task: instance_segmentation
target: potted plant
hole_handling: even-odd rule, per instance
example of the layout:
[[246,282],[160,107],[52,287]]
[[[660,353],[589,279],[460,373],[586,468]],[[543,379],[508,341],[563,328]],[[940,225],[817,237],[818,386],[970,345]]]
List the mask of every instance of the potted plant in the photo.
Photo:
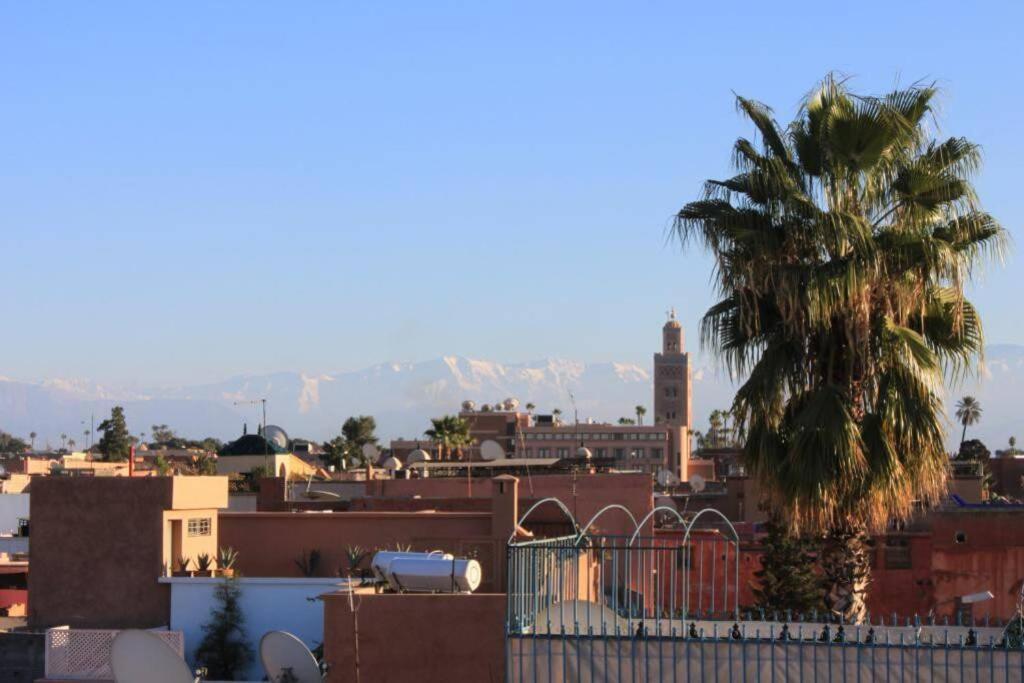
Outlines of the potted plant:
[[177,559],[176,568],[172,573],[172,576],[177,577],[191,577],[193,573],[189,570],[190,558],[182,556]]
[[347,546],[345,550],[349,566],[348,577],[354,577],[358,575],[359,566],[367,555],[367,552],[360,545],[354,545],[352,546]]
[[197,567],[194,576],[201,577],[212,577],[214,573],[212,568],[213,562],[213,558],[207,553],[200,553],[196,559],[196,565]]
[[230,547],[225,548],[221,547],[217,558],[218,572],[221,576],[230,578],[235,575],[234,565],[238,556],[238,552]]

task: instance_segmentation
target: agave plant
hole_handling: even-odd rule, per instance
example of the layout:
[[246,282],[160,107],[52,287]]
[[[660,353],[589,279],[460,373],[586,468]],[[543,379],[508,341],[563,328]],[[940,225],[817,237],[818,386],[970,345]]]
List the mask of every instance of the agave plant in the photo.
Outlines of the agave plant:
[[358,545],[351,546],[347,546],[345,551],[349,566],[349,572],[350,576],[354,576],[358,570],[359,566],[368,553],[364,548]]
[[209,553],[202,553],[196,556],[196,563],[197,571],[201,573],[209,574],[213,563],[213,559]]
[[1007,237],[997,221],[980,207],[970,179],[980,166],[980,148],[963,138],[932,139],[930,126],[936,89],[922,84],[877,97],[852,94],[841,79],[829,77],[808,96],[796,120],[783,129],[765,105],[738,96],[736,105],[760,133],[761,145],[740,137],[732,150],[737,176],[707,182],[704,197],[685,206],[676,217],[675,234],[684,242],[697,239],[713,255],[719,300],[704,314],[701,342],[715,351],[735,378],[743,382],[733,404],[734,423],[745,440],[745,462],[765,487],[772,506],[792,530],[827,534],[822,560],[828,583],[826,605],[849,621],[863,620],[869,568],[865,534],[911,514],[916,501],[937,501],[944,492],[947,466],[941,396],[944,369],[959,377],[974,364],[984,345],[980,317],[964,295],[964,287],[987,258],[1000,256]]
[[238,557],[238,552],[231,547],[220,547],[217,560],[218,568],[222,570],[233,569]]
[[300,570],[303,576],[307,577],[311,577],[315,576],[320,564],[321,558],[321,551],[315,548],[308,551],[303,551],[299,558],[294,561]]

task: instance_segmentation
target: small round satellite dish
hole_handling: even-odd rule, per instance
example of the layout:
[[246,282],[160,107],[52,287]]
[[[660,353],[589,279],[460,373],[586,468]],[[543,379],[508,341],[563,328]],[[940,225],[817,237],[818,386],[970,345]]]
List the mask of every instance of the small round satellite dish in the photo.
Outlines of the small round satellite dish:
[[582,445],[577,448],[576,453],[576,458],[583,460],[588,460],[592,459],[592,453],[590,449]]
[[689,477],[690,487],[692,491],[698,493],[703,491],[706,486],[706,481],[702,475],[694,474]]
[[183,658],[166,643],[153,633],[140,630],[125,630],[118,633],[111,647],[111,665],[115,681],[119,683],[191,683],[195,678]]
[[366,460],[372,464],[377,462],[380,452],[377,446],[372,443],[367,443],[362,446],[362,454]]
[[[261,638],[259,649],[261,661],[270,681],[290,680],[299,683],[321,683],[322,677],[318,663],[306,645],[298,637],[283,631],[270,631]],[[286,671],[290,672],[291,678],[285,675]]]
[[282,428],[276,425],[268,425],[265,430],[265,436],[267,440],[273,443],[282,449],[287,450],[289,446],[289,437],[286,431]]
[[476,406],[475,402],[471,400],[466,400],[462,402],[462,408],[464,412],[473,412]]
[[482,460],[491,461],[502,459],[505,457],[505,451],[499,443],[493,440],[484,440],[480,446],[480,455]]

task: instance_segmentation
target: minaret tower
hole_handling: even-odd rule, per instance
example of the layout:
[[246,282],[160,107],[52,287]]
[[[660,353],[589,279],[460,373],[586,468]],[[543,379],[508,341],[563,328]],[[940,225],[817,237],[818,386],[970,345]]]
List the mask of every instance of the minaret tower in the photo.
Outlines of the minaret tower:
[[654,354],[654,419],[656,424],[664,424],[670,427],[666,453],[665,467],[679,476],[681,480],[688,480],[688,462],[690,455],[690,443],[689,430],[692,423],[691,393],[692,387],[689,354],[684,351],[683,331],[673,308],[669,313],[669,318],[663,327],[662,352]]

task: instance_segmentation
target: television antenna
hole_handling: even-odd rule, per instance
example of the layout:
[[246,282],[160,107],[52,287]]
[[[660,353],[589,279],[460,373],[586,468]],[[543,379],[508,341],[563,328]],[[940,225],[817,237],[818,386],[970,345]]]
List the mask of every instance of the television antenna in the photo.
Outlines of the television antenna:
[[[261,434],[264,440],[265,456],[264,466],[269,468],[269,443],[266,432],[267,428],[266,408],[267,398],[261,398],[259,399],[234,401],[233,405],[237,406],[242,405],[261,405],[262,409],[262,425]],[[277,473],[271,472],[271,476],[276,476]]]
[[259,648],[260,659],[270,681],[293,681],[297,683],[321,683],[324,672],[314,656],[306,645],[293,634],[282,631],[270,631],[261,638]]
[[197,679],[179,654],[155,634],[147,631],[130,629],[119,632],[111,645],[111,665],[116,683],[194,683]]

